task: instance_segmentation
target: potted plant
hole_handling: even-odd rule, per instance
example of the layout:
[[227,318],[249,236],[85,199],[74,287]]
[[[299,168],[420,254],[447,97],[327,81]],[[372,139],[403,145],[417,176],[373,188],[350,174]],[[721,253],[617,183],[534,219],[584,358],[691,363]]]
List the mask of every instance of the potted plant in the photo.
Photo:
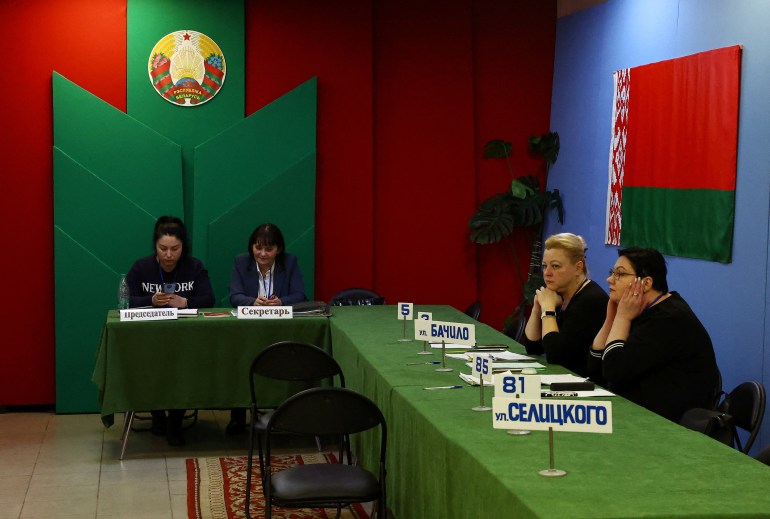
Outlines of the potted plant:
[[[515,232],[523,233],[527,242],[531,245],[530,261],[526,272],[515,254],[515,249],[511,246],[514,256],[513,264],[524,295],[504,325],[504,332],[515,338],[519,335],[527,316],[527,308],[532,305],[535,291],[543,284],[541,266],[543,222],[548,210],[556,210],[559,223],[563,223],[563,205],[558,188],[551,191],[542,189],[536,175],[531,174],[515,178],[511,161],[512,143],[497,139],[485,143],[483,158],[505,159],[511,182],[509,188],[484,200],[469,220],[470,240],[481,245],[510,240]],[[556,162],[560,148],[559,135],[554,131],[538,136],[531,136],[528,141],[528,151],[542,160],[539,172],[546,186],[550,167]]]

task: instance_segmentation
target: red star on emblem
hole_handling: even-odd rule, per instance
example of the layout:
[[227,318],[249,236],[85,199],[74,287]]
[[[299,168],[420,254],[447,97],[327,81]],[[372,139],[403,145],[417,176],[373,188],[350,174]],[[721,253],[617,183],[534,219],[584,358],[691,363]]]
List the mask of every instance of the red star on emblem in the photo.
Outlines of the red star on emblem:
[[186,40],[190,40],[190,37],[189,33],[185,33],[184,38]]

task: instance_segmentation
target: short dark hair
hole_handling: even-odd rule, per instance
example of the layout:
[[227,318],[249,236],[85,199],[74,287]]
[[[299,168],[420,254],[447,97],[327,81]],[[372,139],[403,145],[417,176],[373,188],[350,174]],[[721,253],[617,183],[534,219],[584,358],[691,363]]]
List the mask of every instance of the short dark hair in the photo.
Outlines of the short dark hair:
[[182,251],[181,258],[184,259],[190,255],[190,247],[188,241],[186,228],[183,222],[180,218],[172,216],[160,216],[155,224],[153,236],[153,252],[160,237],[167,235],[175,237],[182,243]]
[[271,223],[263,223],[256,228],[252,233],[249,239],[247,249],[249,255],[253,255],[253,246],[256,244],[269,247],[275,246],[280,250],[276,257],[276,262],[280,267],[284,267],[285,257],[285,241],[282,233],[278,227]]
[[651,248],[630,247],[618,250],[618,256],[627,258],[633,266],[637,276],[641,278],[646,277],[652,277],[652,288],[664,293],[668,293],[667,276],[667,269],[665,260],[663,256],[658,250]]

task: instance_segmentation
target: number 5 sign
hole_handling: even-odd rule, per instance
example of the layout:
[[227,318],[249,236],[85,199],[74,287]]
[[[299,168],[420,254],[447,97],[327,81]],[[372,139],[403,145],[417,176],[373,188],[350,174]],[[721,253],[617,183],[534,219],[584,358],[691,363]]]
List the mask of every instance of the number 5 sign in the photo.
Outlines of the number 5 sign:
[[400,320],[414,320],[413,303],[405,303],[399,302],[397,306],[397,318]]

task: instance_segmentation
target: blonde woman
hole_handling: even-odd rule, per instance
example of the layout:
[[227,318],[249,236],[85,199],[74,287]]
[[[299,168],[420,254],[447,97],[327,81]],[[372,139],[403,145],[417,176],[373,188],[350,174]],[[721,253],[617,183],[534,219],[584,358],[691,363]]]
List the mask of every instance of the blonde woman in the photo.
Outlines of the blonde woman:
[[533,308],[527,323],[522,341],[529,354],[545,354],[548,362],[561,365],[581,376],[587,376],[588,357],[593,340],[605,320],[608,296],[597,283],[589,279],[586,261],[586,243],[582,237],[571,233],[561,233],[549,237],[545,242],[545,251],[543,255],[542,268],[545,285],[536,291]]

